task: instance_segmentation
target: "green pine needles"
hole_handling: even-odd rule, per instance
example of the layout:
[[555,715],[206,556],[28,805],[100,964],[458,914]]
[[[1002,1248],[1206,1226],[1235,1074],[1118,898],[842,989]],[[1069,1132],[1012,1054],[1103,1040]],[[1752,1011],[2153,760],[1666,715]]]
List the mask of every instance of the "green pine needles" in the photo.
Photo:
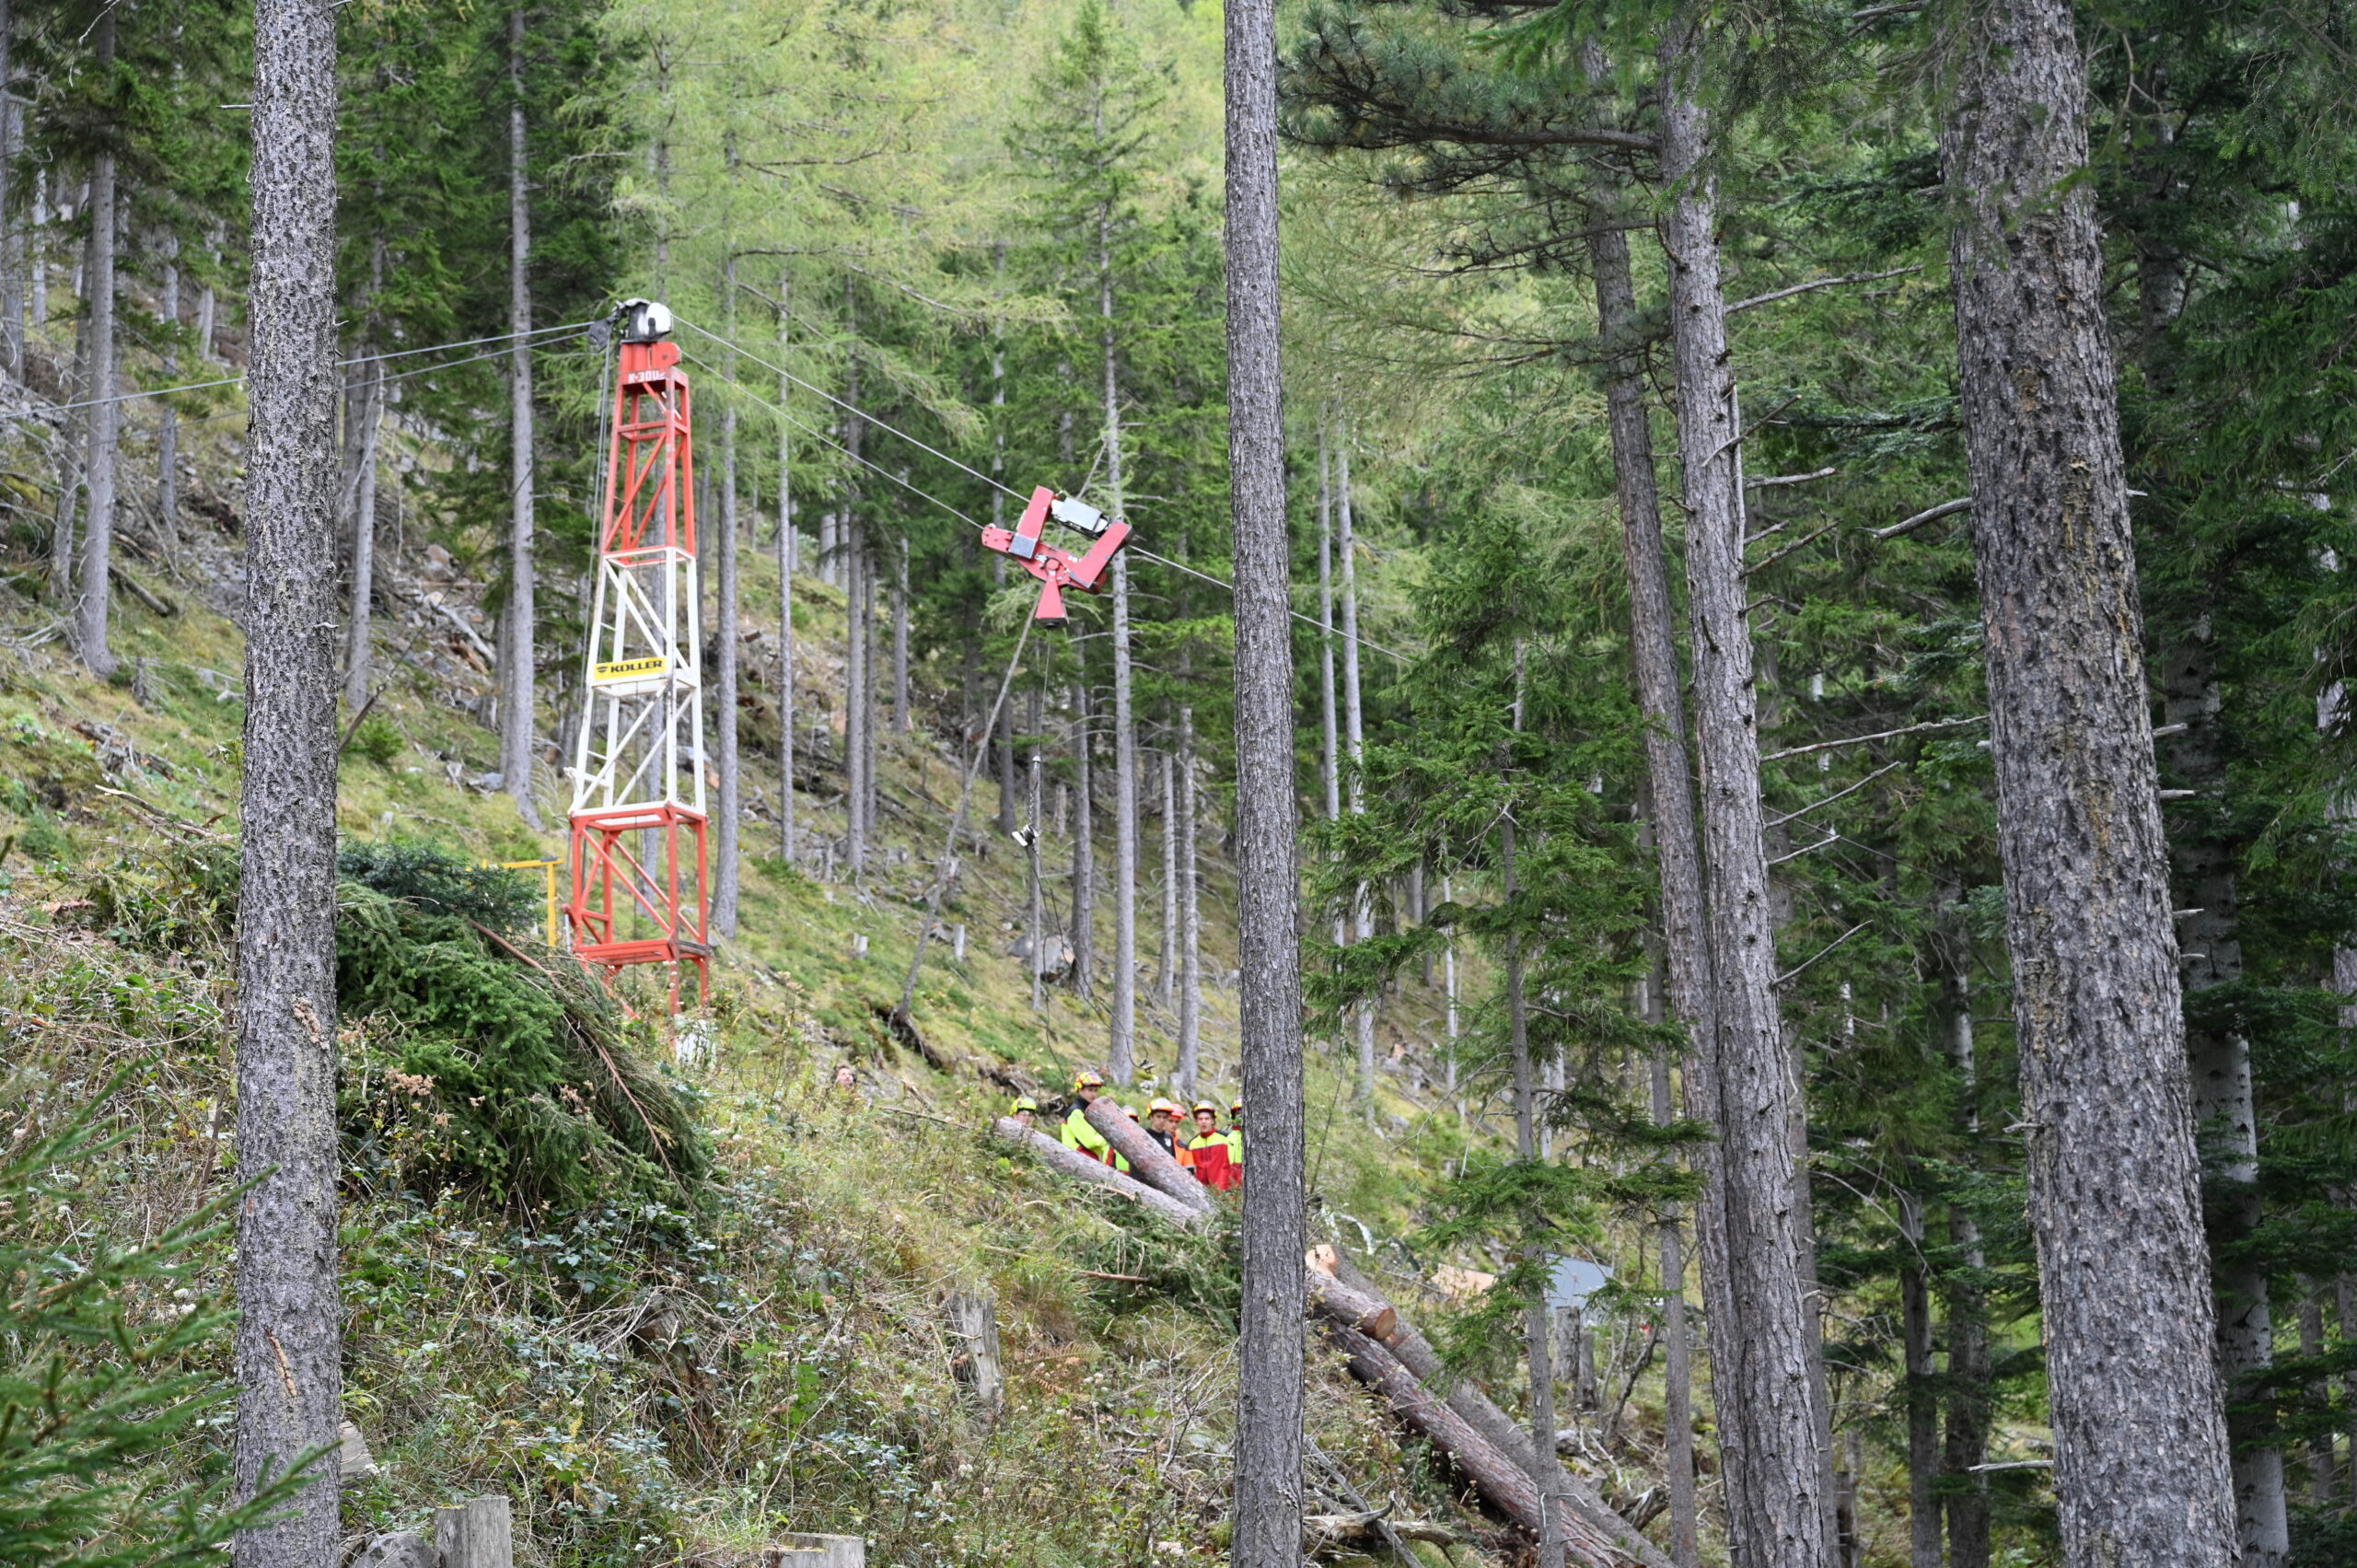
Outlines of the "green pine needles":
[[346,1040],[339,1109],[361,1171],[421,1193],[444,1184],[472,1188],[523,1209],[568,1208],[619,1195],[683,1206],[693,1199],[709,1164],[685,1089],[650,1066],[637,1048],[650,1043],[603,990],[561,957],[543,960],[501,932],[527,920],[533,900],[513,875],[479,869],[416,846],[351,845],[339,856],[338,991]]
[[51,1221],[114,1144],[95,1122],[110,1095],[100,1096],[58,1131],[41,1131],[22,1080],[0,1084],[0,1568],[166,1568],[221,1562],[220,1544],[280,1508],[294,1488],[283,1481],[247,1504],[229,1507],[226,1457],[192,1439],[198,1423],[226,1407],[230,1391],[203,1366],[230,1315],[192,1284],[194,1254],[223,1238],[234,1191],[148,1243],[78,1242]]

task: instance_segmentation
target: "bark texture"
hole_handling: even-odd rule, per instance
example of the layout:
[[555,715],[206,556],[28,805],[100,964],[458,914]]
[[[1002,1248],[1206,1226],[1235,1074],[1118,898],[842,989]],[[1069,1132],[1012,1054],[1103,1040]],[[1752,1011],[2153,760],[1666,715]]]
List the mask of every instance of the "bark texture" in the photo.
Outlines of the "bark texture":
[[1799,1223],[1808,1200],[1793,1145],[1798,1098],[1775,995],[1776,942],[1764,852],[1753,656],[1746,607],[1739,414],[1725,323],[1706,113],[1696,98],[1702,38],[1689,19],[1674,23],[1663,44],[1664,175],[1677,191],[1666,226],[1678,428],[1687,514],[1687,571],[1703,847],[1709,869],[1708,928],[1722,1173],[1720,1210],[1705,1226],[1706,1260],[1723,1264],[1730,1318],[1713,1323],[1713,1378],[1723,1425],[1731,1545],[1736,1568],[1819,1568],[1830,1561],[1828,1426],[1817,1395],[1816,1338]]
[[[84,665],[99,677],[111,673],[117,664],[110,645],[111,544],[117,496],[122,404],[114,401],[117,382],[117,165],[112,148],[103,143],[92,157],[87,198],[90,222],[88,274],[84,285],[91,347],[87,453],[86,471],[87,504],[75,628],[76,650]],[[117,9],[110,5],[101,11],[95,29],[94,51],[100,77],[110,76],[114,67]]]
[[1304,1130],[1293,687],[1280,348],[1275,0],[1232,0],[1225,14],[1225,231],[1235,640],[1236,850],[1243,1095],[1251,1121],[1251,1171],[1243,1190],[1242,1288],[1231,1560],[1236,1568],[1295,1568],[1301,1559],[1302,1503]]
[[336,1221],[339,1150],[334,1102],[335,596],[335,48],[332,11],[316,4],[258,0],[255,13],[245,700],[240,816],[242,853],[234,1019],[238,1171],[256,1184],[238,1207],[236,1481],[241,1494],[318,1450],[326,1455],[281,1522],[239,1535],[233,1549],[238,1568],[312,1568],[339,1558],[337,1443],[342,1402]]
[[531,786],[536,732],[536,630],[534,543],[535,500],[533,373],[528,341],[532,313],[529,272],[531,240],[528,130],[523,81],[525,16],[520,5],[509,12],[509,308],[511,331],[517,334],[511,349],[511,501],[508,544],[509,586],[500,734],[502,784],[526,823],[538,831],[540,823]]
[[[1693,799],[1667,554],[1663,535],[1637,308],[1625,233],[1601,222],[1589,243],[1600,333],[1614,351],[1606,380],[1608,416],[1623,534],[1625,575],[1631,609],[1631,660],[1645,728],[1649,821],[1662,889],[1658,914],[1669,1011],[1688,1033],[1681,1072],[1686,1115],[1716,1128],[1719,1112],[1710,958],[1706,938],[1703,865]],[[1723,1250],[1723,1168],[1715,1141],[1703,1144],[1693,1157],[1704,1182],[1696,1211],[1705,1295],[1713,1319],[1729,1327],[1736,1321]],[[1673,1398],[1682,1410],[1690,1399],[1690,1369],[1684,1308],[1680,1237],[1674,1220],[1662,1230]],[[1683,1568],[1698,1560],[1690,1422],[1678,1420],[1670,1439],[1674,1555]],[[1671,1119],[1666,1063],[1658,1066],[1655,1120]],[[1454,948],[1449,953],[1450,1036],[1456,1036]]]
[[2188,1076],[2111,354],[2103,315],[2100,239],[2085,171],[2084,67],[2065,0],[2000,0],[1969,11],[1941,154],[1959,216],[1950,238],[1959,359],[2013,968],[2030,1215],[2038,1249],[2063,1560],[2073,1568],[2150,1562],[2222,1568],[2238,1558]]

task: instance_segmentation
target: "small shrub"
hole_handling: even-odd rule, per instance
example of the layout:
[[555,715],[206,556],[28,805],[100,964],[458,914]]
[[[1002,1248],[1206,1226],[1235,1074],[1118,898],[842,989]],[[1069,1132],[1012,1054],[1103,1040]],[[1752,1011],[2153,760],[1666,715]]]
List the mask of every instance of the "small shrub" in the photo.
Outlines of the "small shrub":
[[0,1341],[10,1352],[0,1366],[0,1564],[7,1568],[193,1568],[223,1562],[222,1542],[282,1510],[304,1478],[299,1470],[244,1504],[227,1505],[231,1477],[216,1454],[192,1474],[173,1475],[166,1466],[193,1423],[226,1409],[231,1389],[196,1369],[200,1356],[225,1334],[230,1314],[187,1287],[194,1253],[222,1237],[235,1191],[143,1245],[97,1241],[79,1257],[40,1230],[32,1216],[53,1212],[90,1180],[90,1170],[115,1143],[97,1135],[93,1117],[112,1093],[100,1096],[55,1133],[39,1133],[24,1079],[0,1086]]
[[389,720],[380,715],[369,715],[362,720],[353,732],[346,752],[380,766],[389,765],[403,752],[407,743],[402,732]]

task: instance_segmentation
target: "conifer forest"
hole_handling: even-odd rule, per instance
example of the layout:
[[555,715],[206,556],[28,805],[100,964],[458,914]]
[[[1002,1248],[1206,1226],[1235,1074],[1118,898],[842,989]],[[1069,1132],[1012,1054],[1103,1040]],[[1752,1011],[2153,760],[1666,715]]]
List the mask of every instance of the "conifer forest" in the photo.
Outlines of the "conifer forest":
[[2350,1568],[2357,1535],[2357,6],[2327,0],[0,0],[0,1568],[1101,1568],[1194,1561],[1253,1568]]

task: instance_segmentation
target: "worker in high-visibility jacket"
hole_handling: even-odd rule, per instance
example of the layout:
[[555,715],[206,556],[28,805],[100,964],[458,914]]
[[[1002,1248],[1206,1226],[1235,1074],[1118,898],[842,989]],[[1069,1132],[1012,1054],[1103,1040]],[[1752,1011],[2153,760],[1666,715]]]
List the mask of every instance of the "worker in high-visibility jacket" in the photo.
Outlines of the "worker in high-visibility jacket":
[[1061,1128],[1061,1141],[1068,1147],[1103,1163],[1113,1164],[1116,1156],[1104,1137],[1086,1119],[1086,1109],[1103,1092],[1104,1079],[1093,1071],[1084,1070],[1075,1075],[1074,1086],[1074,1103]]
[[1245,1161],[1244,1136],[1244,1105],[1239,1099],[1231,1103],[1229,1109],[1230,1126],[1226,1137],[1236,1183],[1240,1186]]
[[1179,1124],[1184,1116],[1183,1108],[1166,1098],[1157,1096],[1150,1102],[1145,1125],[1149,1137],[1183,1167],[1190,1163],[1187,1156],[1187,1141],[1182,1135]]
[[1190,1167],[1200,1182],[1217,1191],[1227,1191],[1236,1184],[1237,1171],[1231,1161],[1227,1138],[1218,1131],[1218,1109],[1213,1101],[1199,1101],[1192,1109],[1195,1131],[1188,1150]]

